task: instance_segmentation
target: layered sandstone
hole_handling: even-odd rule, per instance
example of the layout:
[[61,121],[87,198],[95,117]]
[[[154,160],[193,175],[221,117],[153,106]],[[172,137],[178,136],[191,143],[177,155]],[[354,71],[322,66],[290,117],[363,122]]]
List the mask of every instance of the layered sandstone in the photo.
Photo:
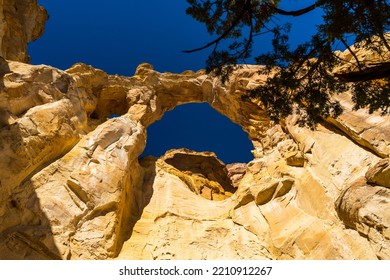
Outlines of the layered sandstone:
[[[266,77],[258,74],[259,66],[246,66],[234,72],[226,84],[202,71],[177,74],[156,72],[150,64],[140,64],[132,78],[109,74],[80,62],[65,71],[44,65],[31,65],[16,61],[25,61],[22,49],[15,49],[20,56],[5,55],[0,64],[0,208],[0,259],[304,259],[390,259],[389,207],[390,117],[368,113],[364,110],[353,111],[349,93],[338,96],[345,110],[339,118],[325,120],[313,130],[297,125],[297,116],[291,116],[278,126],[269,121],[265,108],[241,98],[250,89],[264,82]],[[206,102],[245,130],[253,144],[253,160],[247,163],[225,165],[211,152],[182,149],[168,151],[160,158],[149,156],[139,159],[147,140],[147,127],[177,106],[191,102]],[[20,5],[19,1],[3,1],[15,5]],[[3,47],[8,38],[3,34]]]
[[[347,110],[339,119],[323,123],[313,130],[297,126],[293,116],[282,127],[273,125],[257,105],[240,99],[246,89],[265,80],[257,72],[258,67],[250,66],[235,72],[227,85],[201,71],[176,74],[155,72],[149,64],[140,65],[133,77],[110,76],[90,66],[78,64],[65,71],[46,66],[36,66],[8,61],[9,73],[4,74],[0,103],[3,114],[1,133],[1,212],[1,258],[16,258],[105,259],[109,258],[156,259],[359,259],[389,258],[388,241],[388,191],[389,117],[374,115],[364,117],[364,111],[352,112]],[[171,151],[159,159],[149,157],[138,159],[145,146],[146,128],[176,106],[190,102],[205,102],[243,127],[254,144],[254,158],[251,162],[227,167],[211,153],[202,153],[185,150]],[[362,145],[370,142],[369,136],[362,143],[351,132],[357,126],[375,129],[382,145]],[[338,123],[348,128],[340,131]],[[360,115],[358,123],[354,122],[356,114]],[[367,182],[356,187],[356,181]],[[108,119],[113,113],[120,116]],[[345,95],[344,104],[350,102]]]

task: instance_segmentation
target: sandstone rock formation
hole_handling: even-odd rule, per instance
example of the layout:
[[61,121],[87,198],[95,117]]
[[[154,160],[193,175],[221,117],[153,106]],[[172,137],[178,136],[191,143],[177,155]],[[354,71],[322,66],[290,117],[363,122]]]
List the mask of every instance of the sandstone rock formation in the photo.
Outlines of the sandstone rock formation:
[[44,30],[45,23],[48,18],[48,15],[45,9],[37,4],[37,0],[0,0],[0,56],[6,59],[23,62],[28,62],[29,58],[27,52],[27,43],[28,43],[40,37]]
[[[257,104],[241,99],[247,90],[265,81],[265,77],[258,74],[259,66],[246,66],[235,72],[226,84],[202,71],[177,74],[155,72],[150,64],[140,64],[133,77],[109,75],[98,69],[79,63],[64,71],[49,66],[22,64],[23,50],[19,49],[20,57],[7,55],[0,67],[0,259],[306,259],[390,259],[390,193],[389,189],[390,117],[376,114],[368,115],[365,110],[353,111],[349,95],[345,94],[338,97],[346,110],[338,119],[326,119],[314,130],[298,126],[294,115],[278,126],[269,121],[266,111]],[[146,157],[138,159],[146,144],[148,126],[163,117],[166,111],[188,102],[206,102],[245,130],[254,147],[253,160],[245,164],[224,165],[212,152],[190,151],[185,149],[168,151],[162,158]],[[2,35],[4,45],[7,36]]]

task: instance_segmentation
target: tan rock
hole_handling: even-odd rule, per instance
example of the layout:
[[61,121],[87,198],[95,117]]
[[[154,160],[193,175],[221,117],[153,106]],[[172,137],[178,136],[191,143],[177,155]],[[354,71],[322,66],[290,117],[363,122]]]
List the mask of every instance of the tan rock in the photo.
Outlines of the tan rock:
[[157,165],[171,174],[178,176],[181,180],[185,182],[190,189],[197,194],[205,198],[212,200],[223,200],[232,195],[236,190],[233,186],[231,181],[228,176],[228,172],[225,166],[221,161],[217,159],[215,153],[206,152],[200,153],[184,149],[181,150],[176,150],[168,151],[162,158],[157,161]]
[[343,134],[336,128],[332,126],[325,126],[319,125],[315,131],[287,123],[287,128],[291,136],[298,144],[300,150],[304,153],[305,161],[305,169],[313,174],[314,178],[321,184],[332,197],[333,201],[336,201],[345,186],[350,184],[365,174],[369,168],[377,163],[380,159],[375,153],[371,152],[352,141],[347,136],[349,134]]
[[368,183],[376,184],[382,186],[389,188],[390,188],[390,160],[388,159],[384,159],[380,161],[374,166],[368,170],[365,176],[367,180]]
[[285,154],[285,157],[287,164],[291,166],[302,167],[304,166],[305,160],[303,155],[301,151],[293,151]]
[[[206,199],[196,194],[187,183],[175,174],[169,173],[156,159],[147,158],[141,160],[141,164],[146,170],[145,184],[135,191],[143,204],[137,204],[139,210],[131,212],[135,214],[130,218],[132,231],[131,237],[125,242],[118,258],[123,259],[269,259],[270,255],[264,246],[252,246],[263,242],[256,234],[233,222],[228,216],[233,202],[229,199],[221,201],[214,201]],[[189,158],[195,154],[188,153]],[[181,150],[179,155],[185,156]],[[203,156],[199,153],[198,157]]]
[[[333,205],[347,184],[361,177],[381,159],[329,127],[320,126],[315,132],[295,125],[293,120],[286,122],[286,127],[272,126],[256,104],[243,102],[239,97],[247,80],[258,79],[255,67],[236,73],[229,83],[223,85],[203,72],[176,74],[162,74],[154,71],[150,65],[141,65],[134,77],[109,76],[101,71],[79,63],[65,72],[45,66],[31,66],[9,61],[11,73],[4,74],[4,87],[1,102],[4,113],[8,114],[1,130],[3,152],[6,156],[1,159],[1,232],[0,245],[3,253],[0,257],[24,258],[103,259],[115,257],[137,259],[369,259],[388,257],[371,249],[374,238],[359,237],[357,231],[345,229]],[[186,150],[170,151],[162,159],[145,158],[138,163],[137,159],[145,144],[145,127],[161,118],[165,112],[182,103],[208,101],[216,108],[241,125],[253,141],[256,154],[260,157],[247,164],[226,167],[211,153],[197,153]],[[8,253],[16,242],[23,244],[19,252]],[[291,158],[305,159],[304,164],[292,164]],[[108,114],[117,113],[122,116],[107,120]],[[236,174],[240,177],[233,188],[232,179]],[[16,136],[24,144],[14,146]],[[115,100],[120,100],[122,105],[116,106]],[[24,160],[15,160],[21,154]]]
[[[33,66],[16,62],[10,62],[9,65],[12,72],[5,74],[2,79],[4,86],[1,90],[0,99],[0,111],[5,120],[0,131],[0,151],[4,156],[0,163],[0,178],[4,199],[12,195],[13,189],[47,165],[56,160],[67,152],[79,141],[81,136],[87,131],[87,117],[82,105],[82,100],[76,91],[72,89],[72,77],[60,70],[45,66]],[[1,204],[2,211],[4,211],[5,204]]]
[[[266,109],[260,104],[241,99],[247,91],[264,82],[267,77],[259,74],[260,67],[247,65],[234,72],[226,84],[202,71],[177,74],[156,72],[150,64],[141,64],[133,77],[112,76],[90,66],[79,63],[64,71],[43,65],[33,66],[11,60],[26,61],[26,43],[40,34],[47,14],[32,0],[25,1],[7,0],[0,7],[0,18],[5,24],[0,26],[0,54],[7,59],[0,59],[0,233],[0,259],[310,259],[390,259],[388,160],[390,148],[390,116],[370,115],[364,110],[352,111],[350,96],[346,94],[338,97],[346,111],[337,119],[328,119],[314,130],[298,126],[294,115],[276,126],[268,119]],[[138,159],[146,143],[146,128],[176,106],[192,102],[206,102],[245,130],[254,147],[254,159],[248,163],[225,166],[212,152],[197,152],[184,149],[169,151],[159,159],[149,156]],[[347,60],[353,60],[347,53],[339,54]],[[368,55],[359,51],[359,58]]]
[[[127,209],[131,190],[139,180],[140,174],[137,157],[143,149],[145,133],[143,128],[124,116],[108,121],[89,134],[62,158],[45,168],[16,188],[9,206],[11,209],[2,216],[3,237],[7,240],[11,234],[21,234],[39,244],[40,251],[49,252],[61,259],[103,259],[115,256],[123,238],[123,224],[128,216]],[[30,232],[24,228],[28,225],[37,230]],[[7,251],[3,251],[0,259],[7,255]]]
[[[368,62],[368,66],[371,66],[378,62],[382,62],[390,60],[390,54],[381,40],[378,36],[373,36],[370,40],[373,45],[379,50],[382,50],[379,56],[379,52],[371,52],[365,48],[358,44],[350,46],[350,50],[349,51],[347,48],[344,52],[336,51],[335,54],[340,57],[343,62],[345,62],[340,65],[333,72],[340,73],[344,73],[352,71],[356,71],[360,69],[359,68],[357,63],[356,58],[362,63]],[[386,39],[390,41],[390,32],[383,34]],[[350,51],[351,49],[354,53],[353,55]]]
[[66,73],[70,74],[73,78],[74,82],[73,88],[77,91],[78,95],[81,100],[82,105],[88,116],[90,116],[92,121],[96,119],[99,120],[99,114],[103,105],[103,107],[107,104],[98,104],[98,101],[106,99],[103,97],[101,97],[102,93],[102,88],[107,85],[109,76],[103,71],[81,63],[73,65],[70,69],[66,69]]
[[355,229],[363,236],[367,237],[370,243],[379,259],[390,259],[390,218],[389,214],[390,208],[390,190],[386,188],[378,186],[368,186],[363,178],[354,183],[343,192],[336,203],[338,213],[342,221],[349,227]]
[[268,183],[265,182],[260,185],[256,186],[259,189],[252,188],[252,192],[255,198],[255,201],[257,205],[261,205],[266,203],[277,197],[283,196],[284,195],[288,193],[291,189],[295,181],[291,178],[285,178],[281,180],[273,182],[272,181]]
[[355,141],[359,145],[368,149],[380,157],[390,157],[390,127],[389,116],[383,116],[377,112],[369,115],[366,109],[361,109],[354,112],[350,93],[345,93],[337,96],[337,98],[345,109],[344,113],[336,119],[329,118],[327,121],[335,126],[339,129],[346,135]]
[[246,172],[246,164],[244,163],[233,163],[231,164],[227,164],[226,167],[228,173],[227,174],[227,175],[231,181],[233,186],[236,188],[237,188],[241,180],[245,174]]
[[48,15],[45,9],[37,4],[37,0],[2,0],[0,7],[0,22],[2,23],[0,26],[0,56],[6,59],[23,62],[28,62],[29,58],[27,52],[27,44],[41,36],[43,32],[45,23],[48,18]]

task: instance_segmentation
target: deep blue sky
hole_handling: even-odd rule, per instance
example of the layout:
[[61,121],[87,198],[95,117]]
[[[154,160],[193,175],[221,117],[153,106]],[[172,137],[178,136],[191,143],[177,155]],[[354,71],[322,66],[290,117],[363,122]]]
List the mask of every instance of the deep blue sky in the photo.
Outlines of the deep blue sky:
[[[32,64],[47,64],[64,70],[79,61],[103,70],[108,73],[133,76],[136,66],[143,62],[151,63],[157,71],[179,73],[186,70],[198,70],[204,68],[205,62],[210,50],[206,50],[192,54],[185,54],[180,51],[201,46],[213,39],[206,31],[204,26],[184,13],[188,3],[184,0],[145,0],[141,1],[123,0],[70,0],[64,1],[56,0],[39,0],[40,4],[46,8],[50,16],[43,36],[28,46]],[[239,127],[215,111],[207,104],[190,104],[180,106],[165,114],[162,120],[151,125],[148,129],[148,143],[144,154],[159,156],[169,149],[185,147],[199,151],[213,151],[225,163],[250,161],[252,157],[250,151],[253,147],[246,133]],[[313,32],[314,21],[318,23],[319,13],[315,12],[303,17],[294,19],[294,42],[299,42]],[[284,0],[283,8],[298,9],[313,1],[301,1],[302,5],[293,0]],[[270,44],[269,40],[259,39],[254,49],[266,51]]]

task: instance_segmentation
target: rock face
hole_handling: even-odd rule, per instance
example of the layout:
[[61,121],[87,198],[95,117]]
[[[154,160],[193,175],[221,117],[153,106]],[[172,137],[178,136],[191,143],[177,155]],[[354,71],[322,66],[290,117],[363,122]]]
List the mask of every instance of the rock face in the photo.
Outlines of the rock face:
[[27,43],[40,37],[44,30],[45,21],[49,18],[46,10],[37,4],[37,0],[0,0],[0,56],[6,59],[23,62],[28,62],[29,58],[27,52]]
[[[112,76],[92,67],[79,63],[64,71],[43,65],[36,66],[14,61],[23,59],[6,55],[0,66],[0,238],[0,259],[306,259],[390,259],[390,192],[389,187],[390,117],[367,113],[363,110],[353,111],[348,93],[339,97],[346,110],[339,119],[327,119],[314,130],[298,126],[294,115],[278,126],[269,121],[266,111],[256,104],[242,99],[246,91],[263,82],[267,78],[258,74],[259,66],[248,66],[235,72],[225,85],[202,71],[177,74],[155,72],[150,64],[141,64],[133,77]],[[212,152],[197,152],[184,149],[167,151],[161,158],[148,157],[138,158],[145,148],[147,127],[176,106],[191,102],[207,102],[216,110],[244,129],[253,143],[253,161],[225,166]],[[7,36],[2,35],[3,47]]]

